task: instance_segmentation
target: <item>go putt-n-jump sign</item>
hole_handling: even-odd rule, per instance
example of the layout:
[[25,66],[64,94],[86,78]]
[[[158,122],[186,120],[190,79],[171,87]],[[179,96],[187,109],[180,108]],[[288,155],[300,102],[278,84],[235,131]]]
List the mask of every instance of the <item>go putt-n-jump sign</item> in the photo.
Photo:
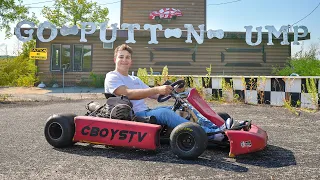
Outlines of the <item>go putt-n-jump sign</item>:
[[[20,41],[26,42],[32,39],[34,31],[35,24],[31,21],[23,20],[16,25],[15,30],[15,34]],[[38,39],[42,42],[49,42],[55,39],[57,35],[58,31],[55,25],[46,21],[41,23],[37,29],[37,35]],[[264,26],[268,31],[268,41],[267,45],[274,45],[272,41],[274,35],[278,40],[283,33],[281,45],[289,45],[288,38],[288,26],[281,26],[280,30],[276,30],[275,26]],[[187,43],[192,43],[191,34],[194,38],[198,44],[202,44],[204,40],[204,25],[199,25],[200,32],[198,33],[194,28],[192,24],[184,24],[184,26],[187,30],[187,39],[184,41]],[[106,39],[106,33],[108,21],[100,24],[100,40],[105,43],[111,43],[115,41],[117,37],[117,23],[111,24],[112,30],[112,34],[110,39]],[[91,22],[81,22],[80,36],[81,34],[80,42],[87,42],[86,35],[93,34],[97,28],[95,23]],[[252,26],[243,26],[246,30],[246,43],[251,46],[255,46],[259,45],[262,41],[262,26],[256,28],[257,32],[257,38],[256,42],[252,42]],[[161,24],[157,24],[153,25],[149,24],[144,24],[143,28],[150,31],[150,41],[148,41],[148,44],[158,44],[156,33],[157,30],[162,30],[163,28]],[[134,29],[140,30],[140,24],[132,24],[124,23],[121,25],[121,29],[128,29],[128,39],[124,42],[129,43],[136,43],[134,36]],[[294,40],[293,45],[299,45],[298,38],[302,38],[308,36],[308,30],[306,26],[294,26]],[[79,29],[76,25],[71,27],[63,26],[60,30],[61,36],[74,35],[78,34]],[[178,28],[173,29],[167,28],[164,32],[164,36],[167,38],[175,37],[176,38],[181,38],[182,34],[182,30]],[[211,30],[211,29],[207,31],[207,38],[210,39],[215,38],[222,39],[224,36],[224,31],[220,29],[216,30]],[[24,25],[28,25],[32,28],[23,32],[29,36],[24,38],[21,34],[21,27]],[[43,36],[43,32],[46,27],[51,30],[50,38],[45,39]],[[302,28],[303,33],[299,35],[298,31]],[[91,29],[86,29],[87,25],[91,27]]]

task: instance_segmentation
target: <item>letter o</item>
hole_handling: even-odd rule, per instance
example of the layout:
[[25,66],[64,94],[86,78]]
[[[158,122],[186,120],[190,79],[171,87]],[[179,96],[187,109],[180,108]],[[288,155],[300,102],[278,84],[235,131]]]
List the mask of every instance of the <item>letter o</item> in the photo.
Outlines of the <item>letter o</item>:
[[[45,21],[45,22],[40,24],[38,29],[37,31],[37,35],[38,39],[42,42],[49,42],[56,38],[57,34],[57,30],[56,26],[52,24],[49,22]],[[45,28],[49,28],[51,31],[50,37],[48,39],[44,39],[43,34],[43,32]]]
[[[101,128],[99,135],[102,137],[106,137],[107,136],[109,131],[108,130],[107,128],[103,128],[102,130]],[[106,133],[103,133],[104,132]]]

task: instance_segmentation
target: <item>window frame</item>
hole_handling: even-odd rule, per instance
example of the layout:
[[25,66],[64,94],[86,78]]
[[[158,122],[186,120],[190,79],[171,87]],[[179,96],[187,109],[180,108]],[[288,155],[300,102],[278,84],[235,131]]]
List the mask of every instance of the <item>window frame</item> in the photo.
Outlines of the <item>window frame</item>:
[[[85,45],[81,44],[73,44],[72,47],[73,47],[72,54],[72,67],[73,65],[72,70],[74,72],[84,72],[83,70],[83,46]],[[80,59],[81,65],[81,70],[79,71],[75,71],[74,62],[75,64],[75,53],[74,55],[75,50],[75,46],[78,46],[76,45],[81,45],[81,54],[82,56],[80,56],[81,60]]]
[[[62,63],[61,65],[62,59],[62,46],[65,45],[70,45],[70,70],[67,71],[70,72],[90,72],[92,71],[93,57],[93,45],[92,43],[88,44],[74,43],[53,43],[51,44],[50,65],[50,72],[61,72],[62,70]],[[74,66],[74,62],[75,56],[74,54],[76,45],[81,45],[81,71],[75,71]],[[53,70],[52,64],[53,56],[53,47],[56,45],[60,46],[59,47],[59,63],[60,69],[58,70]],[[89,70],[88,68],[83,68],[83,64],[84,58],[83,56],[84,46],[90,46],[91,48],[90,66]]]
[[[51,44],[51,48],[50,63],[50,71],[53,72],[60,72],[61,70],[61,50],[62,44]],[[54,52],[53,53],[53,49],[54,45],[59,45],[59,70],[53,70],[52,62],[54,62],[52,60]]]

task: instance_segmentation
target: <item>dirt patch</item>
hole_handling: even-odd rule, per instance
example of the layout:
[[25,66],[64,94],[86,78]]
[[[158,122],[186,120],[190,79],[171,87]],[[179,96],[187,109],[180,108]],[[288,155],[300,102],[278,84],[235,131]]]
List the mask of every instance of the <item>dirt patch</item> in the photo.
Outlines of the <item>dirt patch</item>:
[[42,89],[37,87],[0,87],[0,94],[45,94],[51,92],[51,90]]

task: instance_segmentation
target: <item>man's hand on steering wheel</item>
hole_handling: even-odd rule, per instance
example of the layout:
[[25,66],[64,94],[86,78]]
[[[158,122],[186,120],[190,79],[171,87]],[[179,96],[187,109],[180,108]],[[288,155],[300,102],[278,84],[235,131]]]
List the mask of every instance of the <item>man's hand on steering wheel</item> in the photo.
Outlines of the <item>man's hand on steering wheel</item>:
[[[179,80],[169,85],[168,84],[168,82],[166,82],[164,86],[165,86],[167,87],[163,89],[170,90],[169,94],[160,94],[158,98],[158,102],[164,102],[171,98],[174,93],[177,93],[178,89],[180,89],[184,87],[185,83],[185,81],[183,80]],[[168,87],[167,86],[170,86],[170,88]],[[167,93],[168,92],[164,91],[165,92]],[[160,87],[162,87],[161,85]],[[166,89],[167,88],[169,89]]]
[[171,85],[164,85],[157,87],[158,93],[158,94],[163,95],[168,95],[172,92],[173,88]]

